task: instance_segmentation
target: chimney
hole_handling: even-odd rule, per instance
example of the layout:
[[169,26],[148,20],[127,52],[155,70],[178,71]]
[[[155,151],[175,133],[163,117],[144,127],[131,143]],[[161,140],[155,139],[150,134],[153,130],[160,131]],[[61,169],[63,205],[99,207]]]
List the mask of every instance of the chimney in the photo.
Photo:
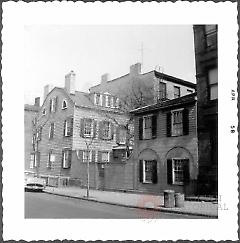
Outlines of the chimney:
[[109,73],[106,73],[102,75],[101,78],[101,83],[105,83],[110,80],[110,76]]
[[70,94],[74,94],[75,92],[75,83],[76,73],[75,75],[74,71],[72,71],[66,75],[65,76],[65,88],[66,92]]
[[141,74],[141,63],[137,63],[130,66],[130,73],[128,73],[132,76],[136,76],[140,74]]
[[48,84],[49,85],[45,85],[44,88],[44,100],[45,100],[48,94],[53,88],[53,86]]
[[34,106],[39,107],[40,107],[40,97],[36,97],[35,100]]

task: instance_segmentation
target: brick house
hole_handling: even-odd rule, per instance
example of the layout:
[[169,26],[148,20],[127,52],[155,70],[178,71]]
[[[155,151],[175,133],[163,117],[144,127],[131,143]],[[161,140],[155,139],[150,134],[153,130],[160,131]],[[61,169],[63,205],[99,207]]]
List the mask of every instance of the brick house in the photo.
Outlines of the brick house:
[[25,104],[24,107],[24,131],[25,135],[24,140],[25,158],[24,169],[28,171],[32,171],[33,166],[31,165],[34,163],[34,159],[31,155],[31,151],[33,150],[32,135],[33,137],[32,123],[37,115],[39,111],[40,107],[40,98],[38,97],[39,98],[35,98],[35,101],[34,105]]
[[198,174],[197,141],[196,118],[196,92],[182,97],[167,101],[157,103],[133,110],[134,118],[135,136],[133,156],[135,162],[134,173],[134,189],[154,193],[160,193],[167,189],[172,189],[178,192],[183,192],[188,195],[194,194],[196,190],[196,182]]
[[132,165],[127,163],[125,142],[126,140],[126,133],[122,127],[126,120],[126,115],[119,110],[118,102],[117,98],[108,93],[101,97],[101,103],[95,94],[80,92],[75,90],[75,72],[71,72],[65,76],[65,88],[54,87],[50,92],[48,85],[44,89],[44,101],[39,111],[37,119],[35,139],[35,151],[31,154],[35,155],[36,161],[35,165],[33,169],[40,177],[45,178],[48,185],[75,185],[86,186],[87,182],[87,159],[90,163],[90,187],[99,189],[124,188],[132,188]]
[[197,93],[198,102],[197,103],[198,139],[199,149],[198,147],[199,155],[199,176],[198,181],[199,189],[198,187],[199,194],[208,195],[217,195],[218,187],[218,56],[217,33],[217,25],[196,25],[193,27],[194,31],[195,55],[196,65]]

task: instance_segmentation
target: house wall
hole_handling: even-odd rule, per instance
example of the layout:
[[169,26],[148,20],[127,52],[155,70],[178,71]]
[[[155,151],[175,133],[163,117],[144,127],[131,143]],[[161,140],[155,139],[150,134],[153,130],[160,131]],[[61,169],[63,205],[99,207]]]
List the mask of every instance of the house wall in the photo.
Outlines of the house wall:
[[[39,175],[44,176],[55,176],[70,177],[70,169],[62,169],[62,149],[67,148],[72,149],[72,136],[68,137],[64,137],[64,121],[69,117],[73,117],[74,110],[74,106],[72,102],[61,89],[54,89],[47,97],[42,106],[40,111],[39,126],[42,126],[42,135],[40,143],[39,141],[40,160],[40,164],[39,168],[37,168]],[[54,97],[58,97],[57,108],[56,112],[50,113],[49,108],[50,99]],[[47,168],[48,156],[51,149],[55,156],[55,160],[53,168]],[[52,122],[55,124],[54,129],[54,134],[53,139],[49,139],[49,127]],[[62,110],[62,103],[63,99],[67,101],[67,109]],[[52,186],[56,184],[56,178],[53,177],[49,182]],[[45,107],[46,111],[46,115],[44,116],[42,115],[42,111]]]
[[[135,116],[135,138],[134,161],[135,161],[134,174],[135,179],[134,182],[134,188],[137,190],[150,192],[155,193],[161,193],[167,189],[172,189],[178,192],[183,192],[187,194],[195,194],[196,181],[198,174],[197,142],[196,121],[196,105],[192,105],[188,107],[189,111],[189,134],[187,135],[175,137],[167,137],[167,126],[166,115],[169,111],[159,111],[157,117],[157,138],[148,140],[139,140],[139,116]],[[187,186],[179,185],[168,184],[167,179],[167,159],[176,158],[189,158],[190,170],[190,182]],[[139,159],[157,159],[157,170],[158,180],[156,184],[146,184],[139,181]]]

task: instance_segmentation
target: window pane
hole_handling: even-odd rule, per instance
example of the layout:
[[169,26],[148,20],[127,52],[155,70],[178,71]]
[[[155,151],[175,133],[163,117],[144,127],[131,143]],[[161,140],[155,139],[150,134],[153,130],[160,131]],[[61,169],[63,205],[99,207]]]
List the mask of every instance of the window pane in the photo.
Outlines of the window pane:
[[152,175],[153,165],[152,161],[146,161],[148,160],[144,161],[145,165],[144,170],[145,177],[143,178],[145,178],[144,181],[147,182],[152,182]]
[[209,85],[210,84],[214,84],[218,83],[218,69],[216,68],[212,69],[211,68],[208,72]]
[[210,88],[210,99],[213,100],[217,99],[218,97],[218,85],[212,85]]
[[109,162],[109,153],[107,152],[102,152],[102,161],[105,162]]

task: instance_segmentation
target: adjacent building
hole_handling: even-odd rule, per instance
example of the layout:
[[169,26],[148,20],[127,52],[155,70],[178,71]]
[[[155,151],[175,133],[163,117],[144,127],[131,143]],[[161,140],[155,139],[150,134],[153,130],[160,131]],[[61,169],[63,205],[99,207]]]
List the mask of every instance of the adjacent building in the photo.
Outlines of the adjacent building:
[[199,168],[199,176],[198,180],[199,188],[198,187],[199,194],[210,195],[217,195],[218,187],[218,113],[218,62],[217,25],[196,25],[193,27],[194,31],[195,52],[196,66],[197,92],[197,122],[198,120],[197,128],[198,134]]
[[172,189],[177,192],[182,192],[189,196],[196,193],[196,183],[198,175],[197,141],[196,116],[196,93],[194,93],[168,101],[159,102],[155,104],[136,109],[131,112],[134,116],[135,123],[135,137],[133,154],[134,162],[134,188],[137,190],[154,193],[161,193],[167,189]]

